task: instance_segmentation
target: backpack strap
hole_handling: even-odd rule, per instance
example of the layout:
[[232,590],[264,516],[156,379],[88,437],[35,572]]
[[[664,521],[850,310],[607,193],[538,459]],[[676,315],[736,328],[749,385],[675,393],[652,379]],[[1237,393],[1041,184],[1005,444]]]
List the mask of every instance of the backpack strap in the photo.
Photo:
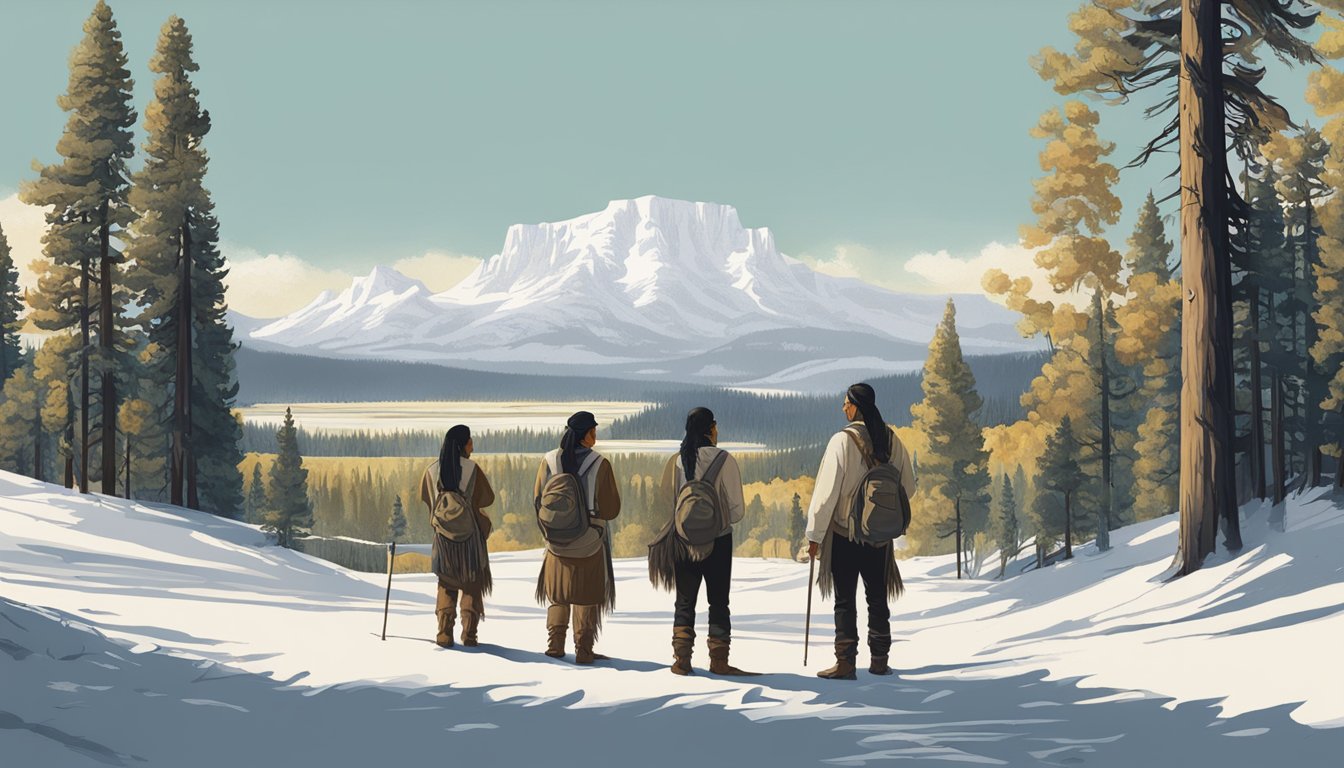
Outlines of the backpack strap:
[[582,464],[576,475],[581,492],[584,497],[584,503],[590,517],[596,516],[596,496],[595,477],[589,477],[591,471],[603,457],[597,451],[592,451]]
[[867,469],[871,469],[878,464],[873,457],[866,441],[860,437],[856,430],[847,428],[843,430],[860,450]]
[[701,479],[712,486],[716,483],[723,466],[725,464],[729,454],[725,451],[720,451],[707,469]]

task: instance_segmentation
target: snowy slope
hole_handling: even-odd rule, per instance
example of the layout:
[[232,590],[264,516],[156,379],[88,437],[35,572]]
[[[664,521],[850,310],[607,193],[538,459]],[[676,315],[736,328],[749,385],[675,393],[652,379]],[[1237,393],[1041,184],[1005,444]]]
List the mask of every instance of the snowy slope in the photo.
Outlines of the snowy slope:
[[[741,338],[778,331],[850,333],[873,337],[861,351],[832,351],[830,358],[853,357],[852,370],[867,370],[864,356],[897,361],[919,360],[942,314],[945,296],[893,293],[858,280],[824,275],[779,252],[770,230],[744,228],[732,206],[649,197],[611,202],[604,210],[562,222],[511,226],[502,249],[454,288],[430,297],[422,286],[382,266],[338,296],[324,295],[302,310],[253,330],[247,338],[262,345],[332,354],[414,360],[473,361],[505,370],[538,363],[618,367],[627,373],[656,362],[672,375],[699,374],[699,368],[676,363]],[[1015,315],[978,295],[957,296],[963,348],[970,354],[1022,351],[1028,346],[1015,329]],[[785,345],[774,346],[780,357],[746,371],[702,378],[731,384],[758,378],[817,359],[801,359]]]
[[[1344,543],[1344,512],[1327,497],[1293,500],[1275,531],[1273,510],[1258,509],[1246,517],[1247,551],[1174,583],[1161,582],[1175,544],[1174,519],[1117,530],[1108,554],[1084,545],[1071,563],[1004,581],[955,580],[947,557],[903,562],[909,592],[893,608],[895,677],[829,682],[810,675],[828,662],[829,602],[817,600],[810,669],[800,662],[806,566],[780,561],[736,560],[734,587],[735,663],[771,674],[743,680],[668,675],[671,598],[649,588],[642,561],[618,562],[618,606],[598,646],[615,659],[586,669],[542,656],[544,611],[531,600],[537,553],[495,555],[496,594],[488,600],[480,649],[439,650],[431,643],[433,586],[427,575],[396,576],[387,642],[379,642],[384,577],[355,573],[270,545],[254,528],[197,513],[78,495],[9,474],[0,474],[0,739],[0,754],[19,756],[14,765],[235,765],[372,763],[483,758],[494,764],[593,764],[592,758],[554,759],[548,749],[581,733],[609,765],[687,765],[678,734],[697,734],[713,745],[714,764],[853,765],[901,758],[1006,765],[1156,766],[1189,763],[1262,766],[1292,753],[1298,765],[1330,765],[1344,746],[1344,727],[1344,716],[1344,674],[1336,653],[1344,628],[1344,592],[1337,555]],[[706,664],[702,640],[694,661]]]

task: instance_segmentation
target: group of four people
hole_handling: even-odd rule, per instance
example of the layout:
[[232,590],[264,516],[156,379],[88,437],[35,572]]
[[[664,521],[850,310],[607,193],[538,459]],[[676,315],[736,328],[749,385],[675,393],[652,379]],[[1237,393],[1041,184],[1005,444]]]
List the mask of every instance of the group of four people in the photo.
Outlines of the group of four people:
[[[902,584],[891,543],[880,547],[856,541],[843,523],[867,470],[877,463],[896,467],[905,495],[914,496],[914,480],[910,456],[893,430],[882,419],[871,385],[857,384],[847,390],[841,407],[850,424],[831,438],[823,454],[808,512],[807,538],[810,558],[819,558],[821,594],[835,593],[835,665],[817,674],[824,678],[855,679],[858,643],[856,590],[861,578],[867,598],[870,673],[890,675],[890,599],[901,593]],[[585,525],[574,537],[548,537],[536,591],[537,601],[547,603],[547,657],[562,658],[572,624],[576,663],[585,665],[607,658],[593,649],[604,617],[615,605],[615,590],[609,523],[621,513],[621,500],[611,462],[595,451],[597,421],[591,413],[582,410],[569,418],[559,447],[544,455],[534,485],[534,506],[541,521],[563,496],[561,478],[574,479]],[[671,672],[692,675],[696,604],[703,584],[709,605],[707,642],[712,674],[752,675],[729,664],[731,633],[730,594],[734,525],[743,519],[745,508],[740,467],[728,452],[718,447],[719,431],[712,411],[697,407],[688,414],[680,451],[669,458],[661,477],[659,498],[667,500],[670,520],[680,492],[697,479],[712,486],[719,534],[692,552],[683,547],[667,558],[665,583],[675,587]],[[463,645],[476,647],[478,627],[492,583],[486,546],[492,523],[484,511],[496,498],[484,471],[471,459],[473,445],[469,428],[460,424],[447,432],[439,459],[424,471],[420,493],[433,518],[445,509],[466,508],[467,534],[444,535],[436,522],[432,568],[438,579],[436,643],[444,647],[454,646],[454,623],[460,612]],[[676,535],[670,521],[659,540]],[[654,545],[651,549],[651,578],[655,574]]]

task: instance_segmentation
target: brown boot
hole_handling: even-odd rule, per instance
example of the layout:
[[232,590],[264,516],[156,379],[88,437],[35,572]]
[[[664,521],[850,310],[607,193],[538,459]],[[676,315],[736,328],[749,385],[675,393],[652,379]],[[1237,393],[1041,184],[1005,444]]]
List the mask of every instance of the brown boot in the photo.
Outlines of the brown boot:
[[548,608],[547,615],[548,645],[545,655],[552,658],[562,658],[565,654],[565,646],[569,620],[570,610],[568,605],[552,605]]
[[479,645],[477,635],[477,631],[480,618],[480,614],[474,612],[463,612],[462,617],[462,644],[466,647],[476,647]]
[[693,652],[695,633],[693,627],[675,626],[673,632],[672,644],[674,655],[674,662],[670,670],[675,674],[684,676],[693,674],[691,659]]
[[869,671],[871,674],[884,676],[894,674],[889,666],[887,656],[875,656],[871,659]]
[[709,654],[711,660],[710,673],[723,676],[758,676],[760,673],[748,672],[732,666],[728,663],[730,644],[730,638],[726,636],[722,637],[715,637],[711,636],[708,640]]
[[857,680],[855,662],[857,647],[857,640],[836,640],[835,645],[835,652],[837,663],[832,667],[817,673],[817,677],[826,679]]
[[436,611],[437,625],[438,628],[435,641],[438,646],[445,648],[450,648],[454,647],[453,633],[454,623],[454,616],[450,611]]
[[590,665],[598,660],[608,660],[607,656],[594,652],[593,647],[597,634],[599,622],[599,606],[574,606],[575,646],[575,663],[582,665]]

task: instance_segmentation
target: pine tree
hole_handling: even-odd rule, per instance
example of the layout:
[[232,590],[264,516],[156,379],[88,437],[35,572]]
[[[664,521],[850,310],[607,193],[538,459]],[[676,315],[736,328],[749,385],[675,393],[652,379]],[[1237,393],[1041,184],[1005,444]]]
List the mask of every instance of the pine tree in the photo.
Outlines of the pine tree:
[[963,554],[976,532],[983,530],[988,519],[989,493],[988,453],[985,449],[981,428],[973,418],[984,403],[977,392],[974,375],[963,357],[956,328],[954,303],[949,298],[943,319],[935,332],[923,370],[923,400],[910,407],[915,429],[927,436],[930,446],[920,459],[920,487],[928,492],[920,501],[920,513],[912,519],[913,539],[924,542],[955,535],[959,579],[962,571]]
[[1172,278],[1169,262],[1172,246],[1166,236],[1154,195],[1150,191],[1141,209],[1124,261],[1129,270],[1125,302],[1115,310],[1120,332],[1114,344],[1117,358],[1140,383],[1137,397],[1132,398],[1137,435],[1128,441],[1133,452],[1134,513],[1139,520],[1149,519],[1175,510],[1177,502],[1175,490],[1179,465],[1179,426],[1175,416],[1179,404],[1180,284]]
[[[1279,59],[1304,63],[1318,61],[1318,55],[1302,37],[1317,16],[1304,0],[1170,0],[1126,3],[1108,0],[1102,10],[1111,15],[1106,35],[1080,36],[1076,57],[1061,53],[1060,71],[1083,70],[1087,77],[1055,78],[1056,89],[1069,94],[1087,89],[1124,103],[1141,91],[1172,86],[1173,95],[1148,110],[1148,116],[1171,115],[1135,161],[1142,163],[1175,146],[1179,164],[1182,300],[1182,360],[1180,509],[1181,527],[1177,555],[1180,575],[1195,571],[1214,549],[1220,523],[1228,551],[1242,548],[1234,472],[1233,308],[1230,228],[1244,212],[1244,205],[1229,182],[1227,139],[1260,126],[1281,126],[1288,122],[1286,110],[1261,88],[1264,70],[1260,63],[1265,45]],[[1338,7],[1336,0],[1318,0],[1317,4]]]
[[0,386],[22,366],[24,356],[18,333],[23,323],[20,315],[23,309],[23,303],[18,284],[18,274],[14,264],[10,248],[2,227],[0,227]]
[[[1344,318],[1344,202],[1337,193],[1322,204],[1320,212],[1319,262],[1314,269],[1316,310],[1312,316],[1319,329],[1319,336],[1309,352],[1327,380],[1325,396],[1320,402],[1310,404],[1337,416],[1344,411]],[[1323,179],[1327,187],[1335,190],[1344,189],[1344,72],[1325,64],[1310,76],[1307,98],[1319,114],[1328,118],[1321,131],[1331,147],[1324,160]],[[1325,29],[1315,46],[1324,58],[1337,59],[1344,57],[1344,22],[1328,17],[1322,17]],[[1344,488],[1344,435],[1338,435],[1327,449],[1336,459],[1335,486]]]
[[1017,514],[1016,498],[1012,484],[1007,474],[1003,474],[1001,484],[1001,491],[995,507],[992,529],[1000,557],[1000,568],[997,578],[1003,578],[1008,564],[1019,552],[1020,530]]
[[210,127],[209,114],[200,107],[197,90],[188,77],[199,68],[192,57],[192,40],[184,22],[174,15],[164,24],[149,68],[160,76],[155,83],[155,97],[145,115],[147,163],[135,177],[130,200],[141,216],[134,229],[130,252],[137,262],[136,283],[145,304],[142,320],[155,347],[163,352],[152,373],[166,391],[172,391],[170,494],[172,502],[232,517],[242,504],[242,479],[239,473],[241,428],[231,409],[238,388],[234,372],[232,331],[225,322],[224,264],[218,250],[218,225],[204,180],[208,162],[202,142]]
[[269,494],[270,508],[266,515],[263,530],[275,533],[280,546],[291,547],[295,537],[304,533],[313,526],[312,506],[307,493],[307,470],[303,467],[291,410],[287,407],[283,425],[277,433],[278,454],[270,469],[270,481]]
[[41,380],[34,378],[31,365],[24,365],[16,370],[4,383],[0,398],[0,467],[38,479],[42,479],[42,445],[45,438],[41,421],[41,406],[45,395]]
[[389,542],[396,542],[400,540],[404,537],[406,531],[407,523],[400,495],[396,495],[394,499],[392,510],[388,520],[387,537]]
[[799,548],[803,547],[806,536],[807,519],[806,514],[801,504],[801,498],[799,494],[795,493],[792,498],[791,507],[789,515],[791,545],[795,551]]
[[[1047,437],[1045,449],[1038,465],[1039,476],[1038,487],[1062,494],[1063,508],[1058,520],[1062,520],[1063,528],[1062,532],[1065,544],[1065,559],[1072,558],[1073,524],[1074,520],[1073,501],[1076,494],[1087,479],[1077,459],[1080,445],[1073,431],[1071,420],[1066,416],[1053,434]],[[1039,528],[1050,533],[1058,533],[1057,520],[1040,520]]]
[[269,504],[260,460],[254,466],[246,497],[245,506],[246,514],[245,521],[252,524],[262,523],[269,508]]
[[1312,311],[1317,291],[1317,275],[1321,267],[1321,218],[1318,212],[1322,199],[1334,192],[1323,183],[1325,157],[1330,149],[1318,131],[1309,127],[1294,135],[1276,133],[1263,146],[1266,159],[1274,165],[1277,177],[1275,188],[1283,205],[1289,251],[1292,255],[1293,292],[1291,306],[1294,312],[1291,322],[1293,337],[1292,353],[1295,360],[1293,376],[1297,391],[1295,399],[1303,436],[1297,451],[1303,462],[1303,485],[1319,485],[1321,481],[1321,450],[1327,441],[1329,432],[1338,432],[1337,425],[1327,420],[1318,405],[1327,397],[1329,375],[1311,359],[1309,352],[1319,341],[1320,329]]
[[[33,323],[43,330],[77,335],[79,364],[80,491],[87,492],[91,475],[89,430],[96,410],[101,422],[101,472],[103,493],[115,494],[117,368],[125,342],[118,331],[121,311],[130,297],[119,287],[121,256],[111,243],[124,238],[124,228],[134,219],[126,198],[128,184],[126,162],[134,153],[132,129],[136,116],[131,103],[132,82],[118,29],[107,4],[100,0],[84,26],[84,37],[71,55],[69,86],[57,104],[71,115],[56,149],[64,160],[56,164],[37,167],[39,178],[22,186],[21,199],[28,204],[48,207],[44,254],[47,260],[38,262],[38,289],[30,297]],[[91,403],[90,378],[94,368],[101,379],[99,402]]]

